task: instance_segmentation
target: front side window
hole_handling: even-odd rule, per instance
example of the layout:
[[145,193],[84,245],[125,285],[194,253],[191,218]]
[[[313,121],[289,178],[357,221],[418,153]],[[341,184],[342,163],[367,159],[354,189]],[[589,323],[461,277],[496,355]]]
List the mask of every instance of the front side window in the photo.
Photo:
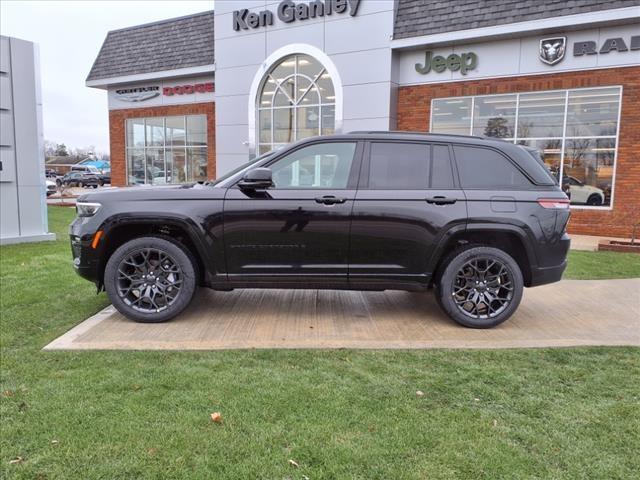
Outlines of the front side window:
[[474,189],[520,189],[530,185],[529,180],[507,159],[501,154],[494,150],[486,148],[461,146],[453,146],[461,183],[463,188]]
[[273,181],[276,188],[323,188],[346,189],[356,149],[356,142],[344,142],[342,143],[329,143],[313,145],[301,148],[279,160],[270,167],[273,173]]
[[157,117],[128,119],[126,124],[128,185],[140,184],[176,184],[195,181],[203,181],[207,179],[207,115]]
[[315,59],[308,55],[298,54],[286,57],[267,74],[257,100],[257,135],[260,154],[279,148],[287,144],[309,137],[335,133],[335,93],[332,79],[324,67]]
[[[500,138],[538,150],[542,159],[570,197],[572,206],[610,207],[614,180],[613,175],[617,151],[618,123],[622,90],[620,86],[609,87],[533,92],[439,99],[433,99],[430,131],[439,133],[470,134]],[[566,183],[567,178],[574,178],[579,184]]]

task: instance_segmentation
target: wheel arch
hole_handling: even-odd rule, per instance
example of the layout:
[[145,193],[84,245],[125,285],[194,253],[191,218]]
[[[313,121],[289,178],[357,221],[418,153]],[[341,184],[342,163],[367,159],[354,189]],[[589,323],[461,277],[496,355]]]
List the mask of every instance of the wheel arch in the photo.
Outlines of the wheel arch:
[[190,219],[177,216],[155,215],[141,216],[117,215],[106,220],[99,229],[103,231],[102,239],[99,245],[99,261],[97,267],[97,274],[100,284],[103,285],[105,268],[109,259],[118,247],[131,240],[143,236],[160,236],[179,244],[186,248],[194,259],[196,269],[198,273],[198,283],[203,284],[211,261],[201,240],[201,235],[195,223]]
[[483,245],[501,249],[513,257],[518,264],[522,273],[525,286],[530,286],[532,279],[532,271],[537,265],[536,254],[532,247],[530,238],[524,229],[514,225],[488,223],[468,225],[464,228],[452,228],[442,236],[433,254],[429,265],[432,276],[432,282],[436,282],[443,269],[443,261],[450,252],[465,244]]

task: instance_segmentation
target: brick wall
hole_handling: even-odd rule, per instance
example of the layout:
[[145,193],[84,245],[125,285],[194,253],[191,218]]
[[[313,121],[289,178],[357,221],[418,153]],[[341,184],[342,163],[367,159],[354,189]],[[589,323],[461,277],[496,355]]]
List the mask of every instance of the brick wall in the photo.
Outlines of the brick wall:
[[623,85],[618,152],[614,187],[613,210],[601,210],[573,209],[568,231],[577,234],[600,235],[630,237],[633,224],[640,222],[640,67],[630,67],[541,75],[456,82],[400,87],[398,98],[398,129],[412,131],[429,131],[431,99],[436,98],[536,91],[618,85]]
[[127,184],[126,173],[126,157],[125,153],[126,141],[126,120],[132,118],[166,116],[207,114],[207,141],[208,145],[207,156],[207,170],[209,179],[214,179],[216,175],[215,134],[215,102],[203,103],[126,109],[110,110],[109,115],[110,143],[112,186],[123,186]]

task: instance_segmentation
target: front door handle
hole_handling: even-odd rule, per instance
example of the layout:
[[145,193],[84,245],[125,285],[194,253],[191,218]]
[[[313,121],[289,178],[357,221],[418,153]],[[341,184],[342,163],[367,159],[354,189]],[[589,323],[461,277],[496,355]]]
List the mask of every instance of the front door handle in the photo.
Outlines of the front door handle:
[[334,196],[330,196],[326,195],[328,196],[316,197],[315,200],[316,202],[321,204],[328,205],[340,204],[345,203],[347,199],[345,198],[339,198]]
[[430,197],[425,199],[426,202],[430,204],[440,205],[444,205],[455,204],[457,200],[456,198],[450,198],[442,196],[433,196],[435,197]]

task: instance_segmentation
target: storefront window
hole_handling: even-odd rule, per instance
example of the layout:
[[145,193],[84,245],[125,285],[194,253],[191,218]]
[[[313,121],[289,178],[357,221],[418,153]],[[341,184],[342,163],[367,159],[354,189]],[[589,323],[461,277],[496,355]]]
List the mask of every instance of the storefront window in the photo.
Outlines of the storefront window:
[[335,128],[335,94],[332,80],[324,67],[315,59],[307,55],[300,54],[286,57],[267,74],[257,101],[257,109],[259,152],[261,154],[289,143],[308,137],[333,133]]
[[129,185],[144,184],[174,184],[195,181],[203,181],[207,179],[207,115],[186,116],[156,117],[127,120],[127,163],[128,181]]
[[618,121],[621,98],[621,87],[597,88],[438,99],[432,101],[431,131],[435,133],[470,134],[500,138],[537,149],[550,170],[556,177],[571,199],[571,204],[590,207],[610,207],[614,180],[613,175],[617,149]]

